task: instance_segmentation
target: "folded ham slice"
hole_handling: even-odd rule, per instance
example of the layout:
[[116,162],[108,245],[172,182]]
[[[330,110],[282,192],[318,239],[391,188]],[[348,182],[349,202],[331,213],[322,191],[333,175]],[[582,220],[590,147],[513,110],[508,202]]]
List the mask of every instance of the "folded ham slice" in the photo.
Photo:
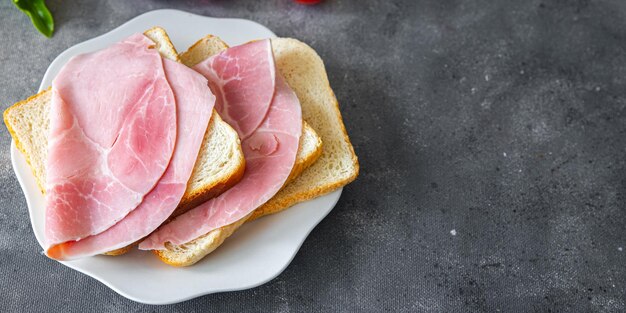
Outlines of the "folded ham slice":
[[177,136],[175,149],[168,168],[153,190],[149,192],[138,207],[116,224],[103,232],[83,239],[79,241],[72,241],[57,245],[48,251],[49,256],[56,259],[67,260],[94,255],[114,250],[128,245],[146,236],[152,232],[170,216],[177,206],[185,191],[187,182],[191,175],[213,108],[215,98],[208,87],[206,79],[195,71],[179,63],[164,59],[164,67],[166,76],[172,88],[176,100],[177,114]]
[[48,247],[100,233],[115,224],[140,204],[143,198],[156,184],[163,175],[170,161],[174,149],[176,136],[176,109],[174,95],[164,73],[162,59],[156,49],[149,48],[155,44],[142,34],[136,34],[104,50],[75,57],[68,62],[53,81],[47,163],[45,236]]
[[265,40],[230,48],[227,53],[221,53],[197,65],[193,68],[208,78],[211,88],[220,99],[216,103],[216,109],[225,121],[231,125],[238,133],[241,140],[246,139],[264,121],[274,94],[276,73],[273,56],[269,40]]
[[[266,40],[247,44],[229,49],[193,67],[209,79],[209,84],[216,95],[216,108],[224,119],[233,123],[242,138],[242,147],[246,161],[246,168],[242,181],[221,195],[193,209],[161,227],[140,243],[139,249],[164,249],[167,242],[178,245],[188,242],[213,230],[232,223],[244,217],[267,201],[278,192],[287,179],[293,167],[297,153],[302,124],[300,103],[293,92],[276,71],[270,41]],[[223,87],[237,81],[236,87]],[[265,110],[266,99],[270,99]],[[261,56],[270,56],[266,60]]]

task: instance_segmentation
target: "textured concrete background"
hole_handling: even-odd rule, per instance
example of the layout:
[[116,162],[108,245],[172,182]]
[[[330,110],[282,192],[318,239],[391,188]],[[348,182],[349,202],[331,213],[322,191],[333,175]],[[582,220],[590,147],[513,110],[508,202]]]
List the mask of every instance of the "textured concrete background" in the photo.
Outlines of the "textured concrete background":
[[242,1],[56,1],[48,1],[58,27],[52,40],[36,34],[26,18],[7,1],[0,1],[0,102],[3,108],[34,93],[46,68],[57,55],[70,46],[110,30],[138,14],[158,8],[177,8],[209,16],[249,18],[266,25],[279,35],[299,38],[314,47],[325,60],[331,81],[362,166],[360,178],[346,189],[336,208],[312,233],[286,271],[273,281],[251,290],[211,295],[171,306],[151,307],[128,301],[98,282],[43,257],[29,226],[26,203],[10,166],[8,132],[0,133],[0,311],[125,312],[231,311],[288,312],[312,311],[475,312],[481,311],[626,312],[626,66],[626,1],[531,1],[436,0],[420,1],[329,0],[315,8],[297,5],[290,0]]

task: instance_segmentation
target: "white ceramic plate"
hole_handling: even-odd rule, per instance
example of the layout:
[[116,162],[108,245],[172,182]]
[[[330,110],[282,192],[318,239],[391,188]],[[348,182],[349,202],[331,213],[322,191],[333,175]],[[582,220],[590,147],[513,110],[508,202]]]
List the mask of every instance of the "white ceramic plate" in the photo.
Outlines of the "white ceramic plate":
[[[147,304],[171,304],[211,293],[246,289],[261,285],[279,275],[291,261],[310,232],[333,208],[341,195],[341,189],[332,193],[295,206],[283,212],[246,224],[211,255],[195,265],[187,268],[176,268],[165,265],[150,253],[137,250],[119,257],[98,256],[79,260],[59,263],[95,278],[126,298]],[[174,10],[157,10],[140,15],[108,33],[76,45],[63,52],[55,59],[47,70],[40,86],[40,90],[47,88],[62,66],[74,55],[101,49],[134,33],[144,31],[154,26],[160,26],[166,29],[177,50],[183,51],[197,40],[210,33],[218,36],[231,45],[237,45],[254,39],[275,37],[274,33],[262,25],[248,20],[211,18]],[[26,197],[32,226],[38,241],[42,244],[44,219],[44,199],[37,186],[34,177],[23,156],[12,142],[11,155],[14,170]]]

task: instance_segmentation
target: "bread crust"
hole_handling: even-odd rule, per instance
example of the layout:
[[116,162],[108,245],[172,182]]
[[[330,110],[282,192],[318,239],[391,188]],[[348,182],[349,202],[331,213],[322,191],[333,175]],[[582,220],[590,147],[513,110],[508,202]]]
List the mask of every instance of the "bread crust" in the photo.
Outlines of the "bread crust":
[[[158,51],[167,51],[167,57],[172,60],[180,63],[181,61],[178,53],[176,49],[170,39],[168,34],[163,28],[159,26],[155,26],[142,33],[156,43]],[[158,39],[162,37],[162,40]]]
[[[331,192],[339,188],[344,186],[353,181],[357,178],[360,170],[358,159],[345,127],[336,96],[330,85],[327,72],[322,59],[319,56],[310,46],[296,39],[290,38],[279,38],[276,40],[282,40],[291,41],[298,45],[301,52],[312,54],[315,59],[321,63],[320,71],[325,83],[325,88],[327,93],[331,98],[332,104],[332,108],[341,131],[343,139],[349,151],[349,155],[353,166],[353,170],[350,176],[344,178],[322,186],[314,187],[299,193],[290,195],[284,199],[279,200],[272,199],[265,204],[268,214],[275,213],[300,202],[306,201]],[[279,70],[282,68],[279,65]]]
[[[235,170],[224,178],[220,180],[212,182],[210,185],[205,185],[203,189],[199,190],[194,190],[189,193],[186,192],[178,206],[170,218],[177,216],[221,194],[239,182],[243,176],[245,169],[245,161],[242,149],[240,144],[237,144],[234,156],[237,160],[238,165]],[[221,121],[219,122],[226,124],[225,122]]]
[[207,35],[201,39],[196,42],[184,52],[179,55],[182,63],[190,67],[192,67],[206,59],[206,54],[201,50],[208,49],[210,45],[216,45],[218,49],[224,50],[228,48],[227,44],[217,37],[212,35]]
[[51,91],[51,87],[48,88],[40,92],[14,104],[8,108],[3,112],[3,119],[6,126],[18,150],[23,154],[30,169],[42,194],[45,194],[44,182],[40,178],[37,174],[31,162],[31,159],[24,145],[19,139],[19,137],[13,127],[14,122],[13,122],[11,114],[13,110],[17,110],[22,106],[34,101],[38,101],[40,97],[41,98],[47,96],[49,91]]
[[136,245],[136,243],[134,243],[132,244],[118,249],[103,253],[103,255],[112,256],[117,256],[122,255],[128,252],[132,249],[132,247]]

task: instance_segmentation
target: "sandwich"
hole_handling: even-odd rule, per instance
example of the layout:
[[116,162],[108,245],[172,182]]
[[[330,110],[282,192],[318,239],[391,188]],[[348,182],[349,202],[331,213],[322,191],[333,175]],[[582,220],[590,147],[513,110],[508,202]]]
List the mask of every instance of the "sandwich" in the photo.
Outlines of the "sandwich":
[[[165,249],[152,250],[163,262],[175,266],[188,266],[197,262],[220,246],[235,230],[245,223],[269,214],[277,213],[296,204],[333,191],[353,181],[358,176],[359,166],[357,158],[345,129],[336,98],[330,86],[323,62],[317,53],[309,46],[295,39],[285,38],[275,38],[270,41],[278,70],[299,99],[302,109],[302,116],[317,132],[323,143],[320,157],[310,166],[295,167],[285,185],[275,196],[255,210],[249,215],[233,223],[211,231],[189,242],[179,245],[165,244]],[[228,49],[228,45],[216,36],[208,35],[197,42],[179,56],[184,65],[193,67],[211,57]]]
[[[157,127],[148,122],[135,129],[150,129],[143,135],[166,140],[152,140],[147,142],[161,155],[162,162],[155,165],[155,158],[143,157],[122,151],[119,155],[137,159],[143,162],[118,161],[112,163],[129,183],[122,184],[121,193],[107,193],[106,197],[90,184],[89,194],[114,204],[123,203],[128,212],[117,213],[92,234],[71,237],[47,250],[48,256],[59,259],[68,259],[102,253],[112,255],[124,254],[134,243],[141,242],[140,248],[151,247],[145,243],[156,234],[211,201],[217,202],[245,184],[246,164],[259,163],[254,157],[245,158],[246,150],[263,151],[266,137],[262,130],[253,138],[248,138],[263,123],[264,114],[248,127],[237,122],[238,112],[221,111],[229,116],[226,122],[212,107],[215,100],[205,80],[175,64],[181,61],[190,68],[215,55],[230,49],[218,37],[206,36],[179,57],[164,30],[155,27],[144,34],[163,58],[164,69],[177,69],[166,75],[173,94],[170,100],[178,110],[169,123],[160,115]],[[265,40],[265,50],[269,48],[278,84],[282,84],[283,90],[292,91],[287,97],[298,113],[280,119],[298,119],[288,127],[293,138],[285,139],[291,142],[290,148],[288,160],[272,167],[266,171],[271,177],[276,167],[286,167],[273,191],[266,195],[267,199],[258,199],[244,215],[213,228],[190,241],[179,244],[164,242],[162,248],[154,250],[156,255],[166,263],[177,266],[185,266],[193,264],[214,250],[243,223],[265,215],[278,212],[294,204],[331,191],[352,181],[358,175],[358,163],[343,126],[336,102],[320,59],[311,48],[293,39]],[[50,189],[50,178],[46,176],[51,169],[56,178],[75,179],[72,175],[61,176],[51,159],[66,162],[63,157],[54,159],[55,154],[67,152],[72,143],[57,143],[58,127],[50,130],[50,105],[57,96],[57,104],[67,100],[48,89],[5,110],[4,120],[19,150],[24,154],[43,193],[71,194],[80,188]],[[151,203],[152,195],[159,195],[159,186],[169,186],[168,173],[174,164],[188,163],[189,174],[178,178],[179,196],[159,198]],[[126,185],[133,184],[131,177],[139,175],[140,179],[133,180],[144,192],[137,201],[121,201]],[[63,214],[69,205],[57,207],[55,226],[63,232],[69,222]],[[172,208],[156,214],[154,207],[168,206],[162,203],[167,203]],[[183,117],[192,102],[198,110],[186,114],[194,119]],[[144,207],[150,208],[142,218],[137,218]],[[266,96],[265,103],[272,102],[275,96],[273,92],[270,96]],[[184,153],[176,150],[195,145],[196,149],[187,149]],[[113,144],[120,138],[133,137],[116,134]],[[155,233],[143,239],[162,223],[162,227]],[[161,113],[166,111],[168,100],[159,109]],[[146,227],[146,219],[159,216]],[[58,83],[55,90],[63,90],[63,83]],[[79,224],[95,224],[82,219]],[[246,91],[234,90],[235,96]],[[91,86],[81,81],[77,86]],[[113,130],[123,133],[123,126]],[[243,148],[242,141],[252,144]],[[158,101],[148,101],[147,107]],[[60,110],[57,105],[52,114]],[[256,62],[257,58],[250,58],[251,62]],[[129,140],[129,148],[134,140]],[[126,232],[135,233],[131,237]]]
[[[205,133],[193,171],[176,211],[179,214],[193,205],[211,198],[227,189],[240,180],[245,169],[245,162],[238,137],[235,131],[216,114],[212,114]],[[8,108],[4,113],[4,121],[17,147],[25,157],[43,194],[46,192],[45,186],[47,170],[46,164],[48,153],[48,140],[50,129],[50,105],[53,91],[49,88],[37,94]],[[165,58],[175,61],[179,61],[177,53],[164,30],[157,27],[147,31],[143,34],[154,42],[154,48]],[[107,254],[118,255],[128,251],[129,247],[126,245],[101,252]]]

